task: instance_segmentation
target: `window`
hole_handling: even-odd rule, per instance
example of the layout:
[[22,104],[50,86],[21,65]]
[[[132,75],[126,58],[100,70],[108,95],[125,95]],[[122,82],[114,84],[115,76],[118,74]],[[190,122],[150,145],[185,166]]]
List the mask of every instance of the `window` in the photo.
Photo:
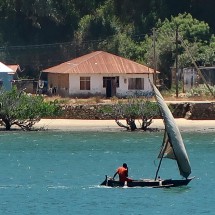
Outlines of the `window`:
[[131,90],[144,90],[144,78],[129,78],[128,81],[128,89]]
[[90,77],[80,77],[80,90],[90,90]]
[[103,77],[103,88],[106,88],[107,86],[107,82],[108,80],[115,81],[116,85],[116,87],[119,87],[119,76],[115,76],[117,77]]

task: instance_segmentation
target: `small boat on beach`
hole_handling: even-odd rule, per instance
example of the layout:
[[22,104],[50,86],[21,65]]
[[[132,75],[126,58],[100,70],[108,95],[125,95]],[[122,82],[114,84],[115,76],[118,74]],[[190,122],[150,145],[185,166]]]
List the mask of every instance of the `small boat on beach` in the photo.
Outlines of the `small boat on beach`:
[[[154,179],[146,179],[134,180],[123,182],[114,179],[110,177],[106,176],[104,181],[101,184],[101,186],[117,187],[121,187],[125,186],[130,187],[143,187],[164,188],[175,187],[187,185],[194,177],[187,178],[191,175],[191,168],[188,156],[184,145],[183,140],[178,127],[175,122],[174,118],[172,114],[164,100],[161,94],[155,85],[151,83],[161,114],[162,115],[165,127],[164,135],[161,150],[158,156],[160,160]],[[158,175],[163,158],[167,158],[176,160],[180,175],[184,178],[180,179],[161,179]]]

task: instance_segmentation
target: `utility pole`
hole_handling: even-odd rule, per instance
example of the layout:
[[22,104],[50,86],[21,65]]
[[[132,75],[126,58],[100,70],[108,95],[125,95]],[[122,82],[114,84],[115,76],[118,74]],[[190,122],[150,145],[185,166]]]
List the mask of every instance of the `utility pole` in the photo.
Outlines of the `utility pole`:
[[175,58],[176,72],[175,80],[176,88],[176,96],[178,99],[178,26],[176,23],[176,60]]
[[154,63],[153,61],[154,67],[154,73],[153,78],[154,76],[153,80],[154,78],[154,84],[156,87],[156,80],[157,76],[156,78],[156,72],[157,68],[155,67],[157,67],[156,63],[157,65],[156,60],[156,47],[155,46],[156,42],[155,44],[156,36],[155,28],[153,28],[153,59]]
[[207,87],[213,97],[215,98],[215,95],[209,85],[208,85],[206,80],[201,71],[198,67],[193,57],[188,48],[182,39],[180,38],[181,43],[182,41],[183,46],[187,52],[191,59],[193,64],[194,64],[195,67],[199,75],[202,79],[204,83]]

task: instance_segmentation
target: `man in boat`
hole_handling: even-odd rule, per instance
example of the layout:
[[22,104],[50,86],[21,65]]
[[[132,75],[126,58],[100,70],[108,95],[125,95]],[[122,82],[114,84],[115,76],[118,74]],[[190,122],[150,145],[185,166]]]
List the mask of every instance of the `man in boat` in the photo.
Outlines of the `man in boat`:
[[119,177],[119,181],[122,182],[128,181],[132,181],[132,179],[128,178],[128,168],[126,163],[123,163],[123,166],[119,167],[113,177],[113,180],[118,173]]

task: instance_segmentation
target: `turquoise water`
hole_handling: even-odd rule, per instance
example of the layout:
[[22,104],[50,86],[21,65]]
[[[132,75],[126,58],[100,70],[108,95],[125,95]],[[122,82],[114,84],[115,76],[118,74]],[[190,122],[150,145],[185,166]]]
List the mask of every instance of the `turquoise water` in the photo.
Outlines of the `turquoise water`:
[[[192,176],[196,177],[187,187],[164,189],[142,188],[108,188],[100,187],[99,184],[104,180],[105,174],[112,176],[118,166],[125,162],[129,165],[129,176],[136,179],[154,177],[158,162],[156,157],[160,148],[160,144],[162,137],[162,133],[151,133],[103,132],[78,132],[1,132],[0,137],[0,214],[21,215],[29,215],[48,214],[52,215],[77,214],[81,215],[92,214],[135,214],[164,214],[169,215],[176,214],[214,214],[215,208],[215,135],[212,133],[182,133],[190,159],[192,170]],[[160,173],[161,178],[181,178],[178,173],[176,163],[170,160],[164,160]]]

